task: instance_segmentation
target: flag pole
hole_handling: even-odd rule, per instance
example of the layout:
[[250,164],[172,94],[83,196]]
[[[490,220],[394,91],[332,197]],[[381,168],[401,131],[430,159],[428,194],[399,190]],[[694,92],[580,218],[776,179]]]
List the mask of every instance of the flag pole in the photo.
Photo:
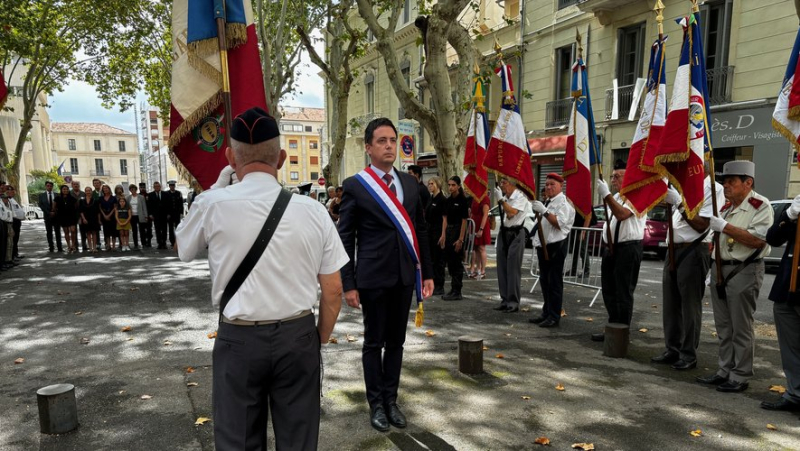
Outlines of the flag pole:
[[222,81],[222,96],[224,107],[224,119],[225,129],[223,130],[224,142],[224,147],[230,147],[230,133],[232,126],[232,109],[230,89],[230,84],[227,49],[228,49],[226,34],[226,19],[225,0],[214,0],[214,15],[217,27],[217,33],[219,46],[220,62]]

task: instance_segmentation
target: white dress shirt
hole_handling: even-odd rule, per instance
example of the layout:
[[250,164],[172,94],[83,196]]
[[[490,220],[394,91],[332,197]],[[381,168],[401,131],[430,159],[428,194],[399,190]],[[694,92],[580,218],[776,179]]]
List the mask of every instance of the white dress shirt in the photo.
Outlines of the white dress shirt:
[[[324,207],[318,202],[306,196],[292,195],[291,200],[263,255],[250,274],[227,305],[223,313],[227,318],[254,321],[280,320],[296,315],[313,307],[317,300],[318,274],[334,274],[349,260],[335,227]],[[266,173],[257,172],[246,175],[240,183],[223,188],[210,190],[197,197],[189,214],[175,231],[180,259],[185,262],[192,260],[198,252],[208,247],[208,259],[212,281],[212,304],[217,308],[228,282],[257,237],[282,188],[273,176]]]
[[[672,222],[673,220],[673,237],[676,244],[692,242],[701,236],[703,232],[698,232],[690,226],[682,216],[678,208],[673,207]],[[704,200],[701,208],[698,214],[702,217],[709,218],[713,215],[713,208],[710,176],[705,178],[704,187]],[[716,194],[718,209],[722,209],[725,202],[723,187],[718,183],[716,183]],[[711,242],[713,233],[709,232],[703,242]]]
[[[396,188],[396,195],[401,205],[404,199],[404,191],[397,172],[393,166],[391,172],[393,179],[393,183]],[[381,181],[386,182],[382,177],[387,173],[371,164],[370,166],[373,170]]]
[[515,189],[509,197],[506,202],[509,206],[519,211],[512,217],[506,215],[503,220],[503,227],[511,227],[522,226],[526,218],[526,211],[531,209],[529,207],[529,202],[527,198],[519,189]]
[[[541,222],[545,240],[547,244],[558,242],[567,238],[572,228],[575,215],[575,210],[567,200],[563,193],[560,193],[548,201],[547,212],[556,216],[560,229],[553,226],[547,218],[542,217]],[[533,246],[541,246],[538,236],[538,234],[534,234]]]
[[7,204],[0,199],[0,221],[5,222],[11,223],[13,219],[13,211],[10,202]]
[[[611,230],[611,238],[613,242],[623,243],[629,241],[635,241],[642,240],[647,218],[645,214],[641,218],[637,217],[635,213],[628,203],[623,201],[619,193],[613,196],[614,200],[632,213],[630,217],[624,220],[620,223],[609,209],[609,214],[611,217],[611,221],[606,221],[603,226],[602,238],[604,243],[607,243],[608,235],[606,231],[610,224]],[[620,224],[619,229],[619,236],[615,239],[616,229],[618,222]]]

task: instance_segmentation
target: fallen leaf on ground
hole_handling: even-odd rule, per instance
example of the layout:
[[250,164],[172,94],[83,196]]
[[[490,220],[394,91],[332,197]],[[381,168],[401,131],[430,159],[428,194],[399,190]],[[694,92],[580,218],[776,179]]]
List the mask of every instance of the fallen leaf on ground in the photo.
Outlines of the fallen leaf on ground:
[[198,383],[196,382],[189,382],[188,384],[187,382],[187,387],[191,387],[198,386]]
[[546,437],[539,437],[534,440],[535,445],[536,444],[543,445],[545,446],[549,446],[550,444],[550,440]]
[[215,332],[208,333],[207,336],[209,339],[213,339],[217,338],[217,331],[213,331]]
[[509,333],[503,334],[507,337],[509,337],[513,336]]
[[172,342],[168,340],[165,340],[163,344],[165,345],[163,346],[167,346],[172,345]]
[[20,358],[15,359],[14,362],[16,364],[20,364],[24,363],[25,359],[25,358],[20,357]]
[[185,370],[186,373],[194,373],[195,371],[194,367],[188,366]]
[[425,333],[426,336],[428,337],[432,337],[436,335],[436,333],[432,330],[427,330]]
[[487,346],[483,346],[483,351],[485,351],[489,350],[489,347]]
[[346,337],[348,342],[355,342],[357,341],[357,337],[347,334]]
[[122,390],[117,393],[121,395],[125,393],[125,390]]
[[90,339],[88,337],[84,337],[80,339],[80,344],[88,344],[90,343]]
[[575,449],[580,449],[584,451],[591,451],[595,449],[593,443],[574,443],[576,444],[572,444],[572,448]]
[[499,359],[504,359],[504,355],[501,353],[497,353],[495,357]]
[[194,424],[197,425],[202,425],[206,423],[211,421],[211,419],[206,417],[198,417]]
[[125,327],[121,328],[121,332],[129,332],[133,329],[132,328],[131,326],[123,326]]
[[586,318],[586,322],[593,322],[593,318],[589,317],[590,318]]
[[561,312],[560,316],[563,317],[564,317],[568,316],[566,310],[562,309]]
[[698,437],[702,436],[702,431],[699,429],[691,431],[690,430],[690,435],[694,437]]
[[772,424],[767,424],[766,427],[769,430],[775,431],[779,429],[778,428]]
[[774,392],[781,394],[783,394],[786,392],[786,388],[784,386],[780,385],[770,385],[769,387],[769,391]]
[[651,307],[654,308],[658,308],[658,304],[652,304]]
[[524,307],[519,310],[522,312],[530,312],[531,309],[528,307]]
[[135,288],[130,288],[131,293],[132,292],[137,291],[140,289],[137,287],[133,287]]
[[562,383],[558,383],[555,388],[556,390],[561,391],[565,391],[565,388],[563,384]]
[[330,337],[328,341],[328,343],[334,344],[338,344],[338,339],[335,337]]
[[74,316],[75,315],[77,316],[82,315],[83,312],[81,311],[78,311],[74,312]]
[[526,400],[526,401],[531,399],[531,397],[529,396],[524,395],[520,397],[522,398],[520,399]]
[[642,328],[638,330],[640,331],[638,332],[644,333],[648,332],[648,329],[646,328]]
[[718,335],[716,331],[712,331],[711,333],[712,337],[717,337]]
[[140,399],[144,400],[148,400],[152,398],[152,396],[150,395],[145,395],[147,394],[140,396]]
[[710,304],[707,302],[705,302],[704,305],[707,306]]

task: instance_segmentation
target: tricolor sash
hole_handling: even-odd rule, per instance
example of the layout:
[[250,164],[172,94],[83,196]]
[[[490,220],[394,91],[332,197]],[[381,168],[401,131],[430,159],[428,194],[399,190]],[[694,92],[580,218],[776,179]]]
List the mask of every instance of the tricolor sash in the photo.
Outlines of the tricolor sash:
[[[422,285],[421,262],[418,242],[414,227],[406,210],[399,201],[397,197],[377,175],[372,168],[368,167],[354,176],[364,187],[369,194],[373,197],[395,226],[399,232],[415,266],[415,285],[418,303],[422,301]],[[398,177],[397,183],[401,183]]]

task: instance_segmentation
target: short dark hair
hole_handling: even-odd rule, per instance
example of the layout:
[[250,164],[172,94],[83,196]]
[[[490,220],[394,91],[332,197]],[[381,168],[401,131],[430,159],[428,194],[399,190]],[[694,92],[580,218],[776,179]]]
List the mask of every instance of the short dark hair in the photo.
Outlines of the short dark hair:
[[384,126],[388,126],[392,128],[397,137],[397,130],[395,126],[391,120],[385,117],[381,117],[373,120],[368,124],[365,130],[364,141],[367,145],[372,143],[374,131],[378,128]]
[[414,174],[420,178],[422,178],[422,167],[418,165],[409,165],[408,167],[408,171],[410,171]]
[[49,185],[53,186],[55,182],[48,180],[45,182],[45,186]]

